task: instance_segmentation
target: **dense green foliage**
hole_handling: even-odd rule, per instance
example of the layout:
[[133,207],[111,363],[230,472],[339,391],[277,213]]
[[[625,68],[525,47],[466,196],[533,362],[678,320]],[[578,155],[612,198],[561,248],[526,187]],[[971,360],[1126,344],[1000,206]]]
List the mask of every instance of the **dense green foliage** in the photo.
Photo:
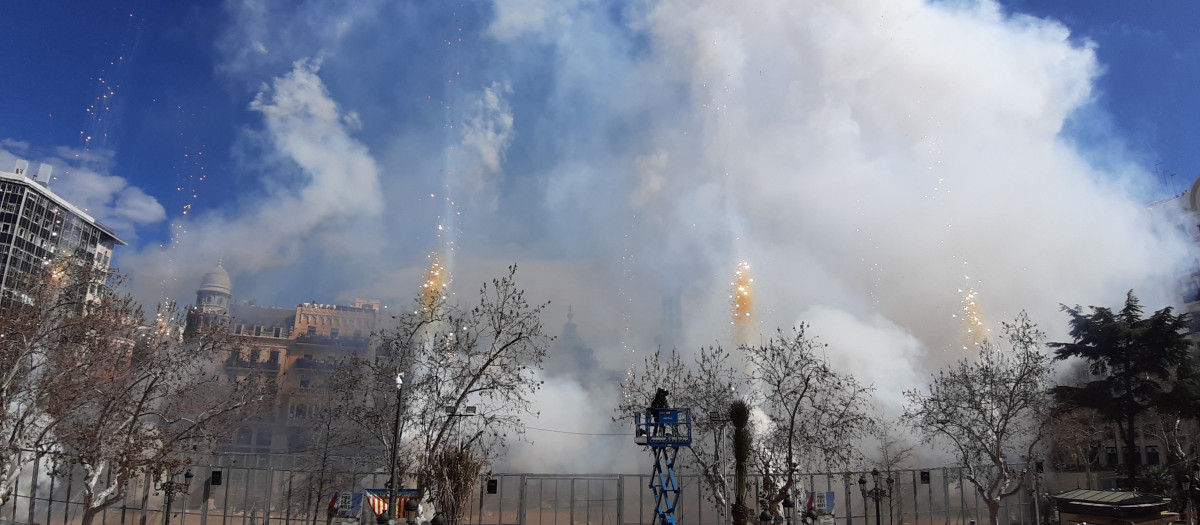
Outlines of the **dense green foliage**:
[[[1079,386],[1061,385],[1053,389],[1058,401],[1067,405],[1096,410],[1103,418],[1117,425],[1120,437],[1127,450],[1136,450],[1138,418],[1156,410],[1177,410],[1195,403],[1195,395],[1180,396],[1186,391],[1174,388],[1177,379],[1185,379],[1183,388],[1194,391],[1190,352],[1193,344],[1185,338],[1190,316],[1186,314],[1175,315],[1169,306],[1146,317],[1136,296],[1131,291],[1127,295],[1123,308],[1117,312],[1105,307],[1090,306],[1087,314],[1081,306],[1063,307],[1070,317],[1072,342],[1050,343],[1057,360],[1081,358],[1093,378]],[[1127,462],[1126,479],[1129,488],[1135,487],[1137,480],[1137,461]]]

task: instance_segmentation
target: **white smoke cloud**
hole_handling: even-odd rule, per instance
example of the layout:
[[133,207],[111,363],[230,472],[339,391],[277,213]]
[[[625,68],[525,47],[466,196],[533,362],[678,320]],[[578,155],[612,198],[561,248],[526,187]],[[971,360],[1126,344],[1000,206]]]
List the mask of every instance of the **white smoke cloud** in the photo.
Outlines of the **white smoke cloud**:
[[511,85],[495,82],[469,101],[461,132],[461,148],[451,148],[450,153],[452,160],[448,175],[447,185],[452,191],[464,193],[467,198],[480,204],[480,208],[489,212],[494,211],[497,205],[496,183],[501,171],[505,152],[513,138],[514,117],[506,97],[512,94]]
[[[242,161],[267,190],[221,212],[189,220],[177,247],[142,251],[130,265],[175,296],[188,296],[212,261],[223,255],[236,285],[272,297],[292,298],[297,283],[332,282],[338,292],[401,302],[413,292],[426,254],[445,240],[435,228],[453,217],[457,249],[452,267],[459,296],[469,298],[479,282],[516,260],[532,297],[555,301],[546,319],[561,319],[569,303],[600,362],[619,371],[663,340],[687,350],[728,339],[728,284],[738,260],[749,260],[757,289],[758,325],[765,335],[803,319],[828,344],[831,360],[878,387],[890,412],[895,410],[895,393],[923,382],[929,369],[961,356],[961,289],[973,288],[988,322],[1011,320],[1023,309],[1053,338],[1065,336],[1058,303],[1116,305],[1132,287],[1152,306],[1169,301],[1171,279],[1193,250],[1182,239],[1157,234],[1141,200],[1146,171],[1115,148],[1096,158],[1061,133],[1071,116],[1095,112],[1093,86],[1102,69],[1091,46],[1074,43],[1061,23],[1002,12],[994,2],[934,3],[912,0],[829,2],[683,0],[555,3],[530,0],[464,6],[307,3],[288,7],[248,1],[229,4],[233,22],[219,40],[227,60],[218,68],[240,85],[270,82],[249,106],[263,117],[262,129],[244,133],[259,157]],[[569,411],[583,394],[560,383],[538,400],[558,429],[577,430],[608,414]],[[541,455],[514,449],[512,467],[537,470]],[[683,333],[669,338],[663,323],[673,306],[682,318]],[[286,74],[264,79],[262,71],[298,60]],[[560,445],[588,446],[583,438]]]
[[[800,315],[801,320],[811,327],[807,333],[826,345],[825,354],[835,369],[850,372],[865,386],[873,386],[875,405],[885,417],[897,417],[903,410],[902,393],[926,381],[928,377],[922,365],[928,358],[922,343],[905,330],[879,315],[874,315],[867,319],[859,319],[846,312],[815,306]],[[881,356],[886,356],[883,363],[879,363]]]
[[[376,220],[383,209],[378,167],[365,147],[348,134],[345,116],[331,99],[319,75],[318,61],[298,60],[291,71],[266,84],[250,104],[250,109],[263,115],[266,141],[277,158],[277,172],[253,174],[267,177],[263,184],[269,189],[259,198],[246,200],[245,207],[225,215],[203,215],[193,220],[179,221],[178,244],[165,247],[153,247],[133,256],[131,266],[142,287],[172,282],[175,275],[201,275],[220,259],[233,271],[249,272],[262,271],[294,263],[297,257],[313,250],[345,254],[359,239],[342,231],[354,232],[356,226]],[[170,297],[188,297],[188,280],[165,291]]]
[[615,385],[593,391],[572,382],[559,379],[548,379],[542,388],[534,408],[538,416],[525,418],[529,443],[514,443],[509,454],[496,467],[508,472],[532,471],[558,473],[598,472],[602,465],[605,472],[632,472],[648,461],[633,441],[627,425],[614,424],[611,420],[611,409],[605,409],[602,403],[597,403],[597,396],[606,394],[615,398],[619,393]]

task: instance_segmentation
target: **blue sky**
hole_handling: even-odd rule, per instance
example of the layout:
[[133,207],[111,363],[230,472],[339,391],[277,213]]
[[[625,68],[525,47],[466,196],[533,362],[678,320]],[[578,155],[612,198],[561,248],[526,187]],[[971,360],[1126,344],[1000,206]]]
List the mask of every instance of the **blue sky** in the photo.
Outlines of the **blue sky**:
[[[1200,130],[1200,106],[1194,97],[1200,84],[1200,38],[1192,28],[1200,18],[1200,6],[1189,2],[1154,2],[1137,5],[1120,2],[1058,1],[1037,2],[1020,0],[1005,3],[1011,10],[1059,20],[1070,29],[1074,40],[1093,43],[1104,70],[1097,84],[1097,105],[1111,121],[1107,133],[1126,144],[1149,168],[1164,177],[1170,190],[1176,192],[1186,190],[1200,172],[1200,157],[1196,145]],[[1084,141],[1097,138],[1083,130],[1072,129]]]
[[[175,212],[184,202],[171,192],[181,171],[188,178],[195,164],[183,154],[205,153],[205,169],[215,174],[233,169],[235,131],[255,120],[246,103],[258,82],[222,71],[226,58],[220,50],[220,38],[233,14],[219,3],[96,2],[53,2],[9,4],[0,23],[1,64],[14,80],[0,106],[0,136],[29,143],[35,148],[84,147],[87,132],[109,133],[92,144],[113,151],[115,172],[144,188]],[[1171,192],[1187,188],[1200,165],[1195,141],[1200,132],[1200,107],[1194,96],[1200,83],[1200,39],[1193,27],[1200,21],[1200,7],[1191,2],[1159,2],[1137,5],[1116,1],[1002,1],[1006,11],[1057,20],[1070,30],[1073,42],[1093,44],[1103,71],[1096,84],[1096,104],[1110,128],[1098,137],[1095,129],[1069,129],[1088,148],[1095,141],[1119,140],[1151,169],[1167,174]],[[414,41],[425,56],[388,57],[383,67],[443,68],[451,56]],[[489,14],[485,3],[469,2],[456,13],[440,13],[462,23],[481,23]],[[211,184],[197,205],[218,207],[231,196],[233,186]],[[116,93],[104,123],[86,111],[109,85]],[[152,240],[163,232],[145,231],[138,234]]]
[[[5,7],[0,23],[0,66],[11,75],[7,97],[0,99],[0,137],[20,147],[5,147],[12,155],[64,163],[55,175],[67,176],[72,155],[92,156],[74,169],[122,179],[102,186],[140,189],[164,211],[143,210],[121,219],[115,198],[97,216],[113,221],[135,251],[172,242],[172,222],[203,214],[234,214],[298,176],[264,140],[262,114],[250,108],[256,94],[300,60],[319,61],[319,78],[342,111],[355,113],[360,122],[354,137],[387,166],[396,156],[434,149],[441,155],[416,155],[402,164],[427,170],[402,184],[407,190],[445,185],[436,172],[454,168],[447,149],[458,139],[452,128],[467,100],[491,82],[520,88],[504,101],[516,115],[527,115],[504,152],[505,172],[488,191],[501,198],[471,196],[471,205],[489,207],[487,236],[521,248],[561,256],[588,255],[592,247],[571,234],[587,236],[588,228],[559,233],[546,224],[584,219],[560,217],[548,220],[523,203],[545,198],[546,168],[576,154],[578,169],[621,169],[597,150],[626,148],[619,140],[639,141],[635,123],[604,121],[615,100],[569,83],[603,82],[633,75],[640,56],[651,53],[654,35],[636,20],[656,4],[571,2],[572,33],[529,20],[546,14],[548,3],[527,2],[373,3],[326,8],[311,2],[292,12],[265,2],[185,3],[131,2],[16,3]],[[1150,201],[1184,190],[1198,171],[1200,155],[1194,145],[1200,126],[1200,106],[1193,98],[1199,78],[1200,39],[1193,29],[1200,16],[1200,7],[1184,1],[1135,6],[1122,2],[1009,2],[993,7],[1012,23],[1025,13],[1066,27],[1070,45],[1093,50],[1096,62],[1087,99],[1067,114],[1061,135],[1095,164],[1130,163],[1153,181],[1133,196]],[[438,235],[418,230],[407,262],[419,261]],[[445,214],[444,206],[410,199],[403,206],[417,206],[436,217]],[[304,292],[325,295],[342,292],[347,282]],[[951,2],[935,5],[950,11],[979,4]],[[566,65],[564,52],[589,56]],[[591,221],[614,220],[599,209]],[[513,34],[497,38],[506,20]],[[607,137],[587,136],[599,124]],[[533,240],[540,236],[558,239],[552,244]],[[608,93],[632,88],[614,83]],[[561,129],[577,129],[565,141]],[[691,110],[705,105],[694,99]]]
[[[0,168],[19,158],[54,165],[53,189],[85,207],[131,242],[116,257],[139,299],[191,301],[200,277],[219,260],[230,270],[237,298],[270,305],[376,298],[395,307],[411,298],[431,253],[442,253],[455,277],[452,289],[467,296],[513,261],[534,298],[551,300],[550,325],[572,308],[583,335],[616,370],[659,343],[689,348],[729,339],[728,287],[738,261],[748,261],[756,281],[757,327],[765,332],[807,321],[842,361],[888,392],[907,388],[937,356],[959,350],[979,336],[962,312],[971,295],[991,327],[1024,309],[1052,335],[1064,329],[1058,304],[1115,304],[1133,287],[1153,305],[1169,303],[1175,278],[1196,260],[1188,242],[1145,216],[1145,203],[1182,192],[1200,171],[1198,79],[1200,5],[1184,2],[1030,2],[599,0],[272,2],[263,0],[219,2],[10,2],[0,9],[0,68],[9,78],[0,105]],[[666,334],[660,322],[664,304],[680,304],[685,333]]]

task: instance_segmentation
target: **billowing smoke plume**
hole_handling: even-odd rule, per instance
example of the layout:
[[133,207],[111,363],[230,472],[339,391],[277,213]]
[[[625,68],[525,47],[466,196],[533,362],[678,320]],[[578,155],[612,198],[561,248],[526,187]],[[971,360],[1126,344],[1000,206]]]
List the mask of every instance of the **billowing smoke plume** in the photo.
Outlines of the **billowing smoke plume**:
[[[729,271],[742,259],[754,262],[756,328],[768,331],[808,322],[835,362],[880,389],[881,408],[895,412],[898,391],[919,385],[930,367],[963,355],[963,292],[973,292],[975,315],[994,323],[1026,310],[1054,338],[1064,334],[1059,304],[1115,304],[1133,287],[1153,306],[1167,299],[1171,275],[1189,258],[1185,242],[1154,235],[1137,181],[1149,179],[1126,159],[1088,159],[1060,133],[1067,118],[1092,111],[1093,82],[1101,67],[1090,47],[1073,43],[1059,23],[1006,13],[989,1],[738,2],[694,0],[563,2],[531,1],[487,4],[377,3],[279,5],[230,1],[232,23],[219,40],[229,59],[218,67],[237,85],[264,86],[247,95],[248,109],[262,116],[260,125],[242,131],[244,150],[237,176],[261,179],[261,191],[227,207],[183,218],[179,243],[122,257],[145,291],[188,298],[207,267],[221,257],[233,276],[236,295],[274,304],[367,297],[408,304],[420,284],[428,253],[453,245],[447,257],[454,297],[469,299],[479,283],[516,261],[531,296],[555,301],[546,322],[555,328],[571,304],[578,331],[605,373],[622,370],[662,342],[689,351],[704,344],[729,343]],[[592,434],[612,429],[600,386],[552,376],[536,427]],[[511,469],[606,470],[608,445],[586,448],[589,436],[530,431],[545,446],[591,452],[559,466],[539,463],[541,455],[515,451]],[[636,448],[625,442],[613,457],[637,456]]]

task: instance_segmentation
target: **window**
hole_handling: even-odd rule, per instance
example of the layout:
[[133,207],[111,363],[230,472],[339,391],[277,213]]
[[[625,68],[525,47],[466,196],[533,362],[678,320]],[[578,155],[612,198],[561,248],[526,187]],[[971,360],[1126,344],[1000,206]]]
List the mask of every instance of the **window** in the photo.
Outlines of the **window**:
[[254,335],[257,336],[261,336],[262,334],[262,326],[260,325],[255,325],[254,330]]
[[1106,465],[1110,466],[1114,466],[1118,464],[1118,460],[1117,451],[1116,447],[1107,447],[1106,452]]
[[256,445],[259,447],[270,447],[272,440],[272,432],[269,430],[261,430],[257,432],[256,441]]
[[303,375],[300,379],[300,388],[311,388],[311,376]]
[[331,337],[335,338],[339,336],[339,328],[334,327],[336,328],[331,328],[330,333]]
[[1160,459],[1158,450],[1158,446],[1148,445],[1146,448],[1146,465],[1157,465],[1160,463]]
[[252,434],[250,428],[240,428],[237,432],[235,444],[239,446],[250,446],[251,444]]
[[273,363],[278,363],[279,359],[280,352],[278,351],[270,351],[269,356],[268,362]]
[[307,335],[310,336],[315,336],[316,334],[316,326],[311,325],[307,327]]
[[1141,460],[1140,456],[1141,451],[1141,447],[1133,447],[1133,451],[1130,451],[1129,447],[1122,447],[1122,450],[1126,465],[1141,465]]
[[288,443],[289,451],[294,452],[302,451],[306,445],[306,440],[301,432],[297,431],[291,431],[288,436]]
[[238,324],[235,329],[235,334],[239,335],[242,334],[244,329],[244,325],[240,324]]
[[282,329],[281,327],[275,327],[273,337],[277,338],[281,337]]

